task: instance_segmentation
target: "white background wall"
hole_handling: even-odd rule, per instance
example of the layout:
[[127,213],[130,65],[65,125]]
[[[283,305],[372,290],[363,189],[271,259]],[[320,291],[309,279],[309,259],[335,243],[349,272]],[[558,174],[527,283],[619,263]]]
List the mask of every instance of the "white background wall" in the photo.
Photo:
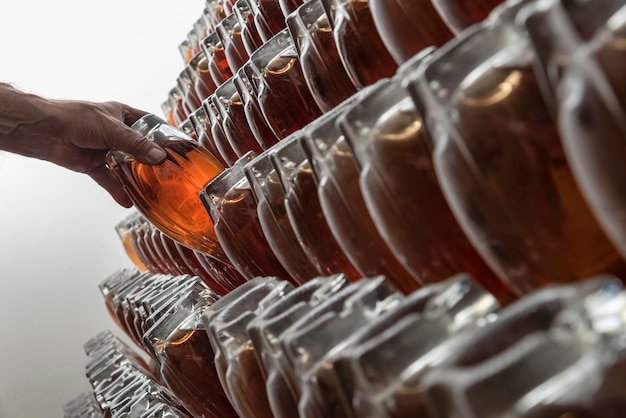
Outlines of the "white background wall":
[[[130,212],[117,204],[87,176],[71,172],[49,163],[0,152],[0,418],[46,418],[63,416],[63,405],[90,388],[84,374],[86,358],[81,345],[101,331],[108,329],[120,334],[106,312],[97,284],[119,268],[130,266],[113,226]],[[175,1],[153,0],[113,0],[94,2],[71,0],[22,0],[3,2],[0,8],[0,80],[10,82],[23,89],[51,98],[101,101],[116,100],[161,115],[160,105],[184,65],[177,48],[205,7],[202,0]]]

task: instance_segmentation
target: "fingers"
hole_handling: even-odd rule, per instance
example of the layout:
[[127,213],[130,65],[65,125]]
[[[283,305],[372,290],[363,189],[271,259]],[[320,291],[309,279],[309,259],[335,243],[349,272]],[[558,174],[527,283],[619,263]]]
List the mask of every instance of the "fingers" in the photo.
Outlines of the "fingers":
[[162,163],[166,157],[166,153],[156,144],[141,136],[132,129],[129,126],[148,113],[142,110],[117,102],[109,102],[109,104],[119,108],[121,113],[119,116],[124,125],[118,125],[118,132],[111,136],[110,145],[111,146],[129,153],[142,163],[151,165]]

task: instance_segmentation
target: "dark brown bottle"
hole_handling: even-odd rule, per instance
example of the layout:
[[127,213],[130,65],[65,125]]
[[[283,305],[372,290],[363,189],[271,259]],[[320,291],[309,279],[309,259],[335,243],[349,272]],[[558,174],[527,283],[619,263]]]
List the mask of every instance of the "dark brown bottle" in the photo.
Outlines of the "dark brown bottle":
[[211,129],[211,138],[215,146],[218,150],[223,159],[227,164],[227,166],[230,166],[236,161],[238,157],[227,138],[223,126],[223,121],[222,116],[216,104],[217,100],[215,94],[204,102],[204,106],[210,121]]
[[368,1],[358,0],[345,1],[335,0],[322,0],[323,4],[332,27],[339,54],[348,73],[351,77],[355,86],[361,88],[371,84],[384,77],[390,77],[396,72],[398,65],[392,57],[383,42],[375,26]]
[[454,35],[440,16],[430,0],[369,0],[371,11],[376,28],[388,50],[398,64],[402,64],[425,48],[433,46],[440,47],[451,39]]
[[218,86],[222,84],[225,80],[231,77],[233,73],[229,66],[225,53],[224,47],[216,31],[214,31],[201,42],[202,49],[208,61],[208,68],[215,85]]
[[247,123],[257,141],[261,145],[263,149],[267,149],[274,145],[279,141],[267,122],[260,109],[258,102],[253,69],[251,61],[247,61],[238,72],[234,80],[236,88],[243,103],[244,111]]
[[285,194],[268,152],[267,151],[245,166],[246,175],[251,185],[257,205],[258,218],[264,233],[274,253],[291,276],[300,284],[304,283],[318,276],[322,275],[321,270],[307,254],[299,243],[296,235],[290,223],[285,206]]
[[230,145],[237,157],[241,157],[249,151],[253,151],[257,154],[263,152],[263,148],[256,139],[248,123],[244,109],[244,104],[238,91],[236,88],[234,79],[239,75],[235,75],[222,84],[216,91],[214,102],[221,116],[222,127],[225,135]]
[[334,237],[325,219],[321,208],[317,191],[318,186],[317,181],[311,168],[310,162],[303,149],[300,136],[274,152],[272,156],[273,162],[285,192],[285,204],[289,220],[304,251],[312,257],[321,268],[324,275],[343,273],[352,281],[356,281],[362,277],[346,256]]
[[284,138],[307,124],[322,114],[305,81],[297,52],[287,29],[285,29],[271,39],[255,52],[251,58],[256,75],[260,79],[257,94],[259,106],[268,123],[278,138]]
[[356,88],[344,67],[338,52],[330,23],[320,0],[307,1],[305,6],[301,7],[294,13],[287,17],[287,26],[298,52],[304,77],[316,102],[322,111],[326,112],[338,105],[356,92]]
[[215,225],[216,234],[225,252],[235,267],[248,279],[260,276],[270,276],[294,282],[293,280],[273,253],[260,225],[257,212],[257,205],[252,192],[251,187],[245,175],[244,166],[256,156],[252,153],[247,153],[232,166],[208,184],[200,196]]
[[249,55],[243,43],[242,34],[242,28],[235,14],[230,14],[216,26],[216,32],[222,44],[224,51],[231,73],[236,73],[239,68],[249,59]]
[[254,22],[254,11],[250,5],[251,2],[255,2],[257,0],[238,0],[235,4],[234,12],[237,18],[241,31],[241,36],[243,44],[248,56],[252,54],[264,43]]
[[453,32],[459,33],[466,28],[472,25],[483,21],[496,6],[503,2],[503,0],[432,0],[432,2],[442,18]]
[[[519,292],[528,292],[547,283],[580,281],[600,273],[612,273],[624,278],[626,265],[599,227],[579,189],[568,164],[557,126],[547,106],[533,67],[533,55],[527,46],[526,39],[505,16],[490,20],[454,43],[445,54],[425,63],[412,91],[419,107],[437,109],[437,117],[427,119],[435,145],[433,156],[436,171],[446,198],[457,219],[476,249],[499,276]],[[448,92],[437,96],[449,87]],[[471,62],[471,66],[460,65]]]

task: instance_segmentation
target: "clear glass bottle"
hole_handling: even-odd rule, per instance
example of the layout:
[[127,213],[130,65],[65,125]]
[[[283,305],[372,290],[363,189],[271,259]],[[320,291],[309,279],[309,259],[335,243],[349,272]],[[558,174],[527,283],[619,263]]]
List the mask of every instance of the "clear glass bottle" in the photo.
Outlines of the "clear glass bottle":
[[148,114],[132,125],[134,130],[162,147],[169,156],[162,164],[151,166],[141,164],[130,155],[119,150],[111,150],[107,156],[107,166],[125,188],[138,211],[156,227],[172,238],[199,251],[208,252],[219,258],[224,258],[213,230],[213,225],[198,196],[203,187],[224,169],[217,159],[207,150],[178,130],[170,126],[166,122],[154,115]]
[[330,23],[320,0],[312,0],[307,2],[286,18],[287,26],[299,56],[304,77],[317,104],[322,111],[326,112],[338,105],[356,92],[356,88],[344,67],[338,52]]
[[322,0],[331,25],[333,29],[333,33],[339,54],[346,70],[351,77],[355,86],[362,88],[373,83],[382,78],[393,76],[398,66],[380,37],[373,20],[368,0]]
[[499,276],[518,292],[524,293],[548,283],[578,281],[600,273],[624,274],[626,265],[598,224],[582,195],[568,163],[556,122],[553,118],[533,66],[536,59],[529,45],[527,33],[513,22],[523,2],[502,8],[488,20],[450,43],[446,49],[435,52],[432,59],[422,65],[410,87],[418,107],[426,110],[424,121],[434,141],[434,166],[445,197],[461,226],[476,249]]
[[259,80],[258,84],[257,95],[259,106],[265,118],[277,137],[281,139],[300,129],[320,115],[321,111],[315,101],[305,81],[297,51],[287,29],[285,29],[273,37],[255,52],[250,59],[253,64],[254,76]]
[[242,35],[242,27],[240,24],[236,14],[232,13],[221,21],[217,26],[215,31],[220,39],[230,70],[233,74],[250,58],[244,45]]
[[273,276],[290,281],[294,281],[276,257],[267,241],[259,222],[257,211],[257,204],[252,193],[251,187],[244,171],[244,166],[257,156],[251,152],[246,154],[207,185],[200,196],[215,225],[215,231],[222,247],[233,264],[243,276],[249,279],[259,276]]

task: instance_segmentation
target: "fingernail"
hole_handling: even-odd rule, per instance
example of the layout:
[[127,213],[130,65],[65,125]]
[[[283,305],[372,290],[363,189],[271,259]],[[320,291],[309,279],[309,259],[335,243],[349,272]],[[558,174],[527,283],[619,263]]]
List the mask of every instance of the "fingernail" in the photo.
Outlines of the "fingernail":
[[153,148],[148,151],[148,152],[146,156],[148,161],[152,163],[157,164],[163,162],[166,157],[166,153],[163,149],[159,148]]

